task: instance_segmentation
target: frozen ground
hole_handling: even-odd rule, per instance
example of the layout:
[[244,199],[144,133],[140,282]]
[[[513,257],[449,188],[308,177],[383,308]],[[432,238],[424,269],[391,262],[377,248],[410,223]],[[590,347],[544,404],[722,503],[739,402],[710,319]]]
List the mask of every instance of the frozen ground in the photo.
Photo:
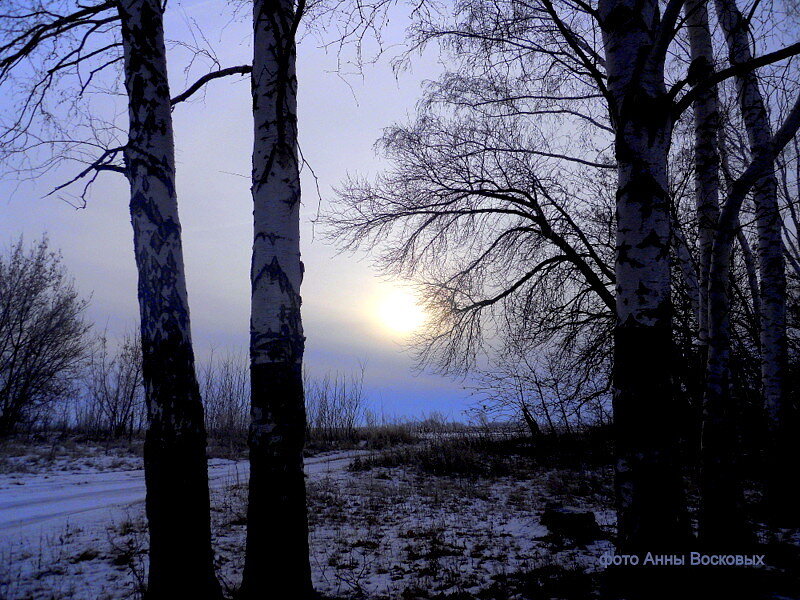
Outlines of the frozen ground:
[[[602,571],[599,558],[613,549],[609,540],[614,529],[610,466],[602,460],[589,461],[530,459],[513,453],[483,452],[472,442],[456,439],[444,443],[431,441],[393,447],[374,453],[364,450],[330,452],[306,459],[312,570],[315,587],[329,600],[467,600],[596,599]],[[116,600],[141,598],[147,571],[147,529],[144,514],[144,481],[137,447],[93,447],[45,448],[37,453],[23,447],[0,461],[0,600]],[[212,529],[217,571],[227,598],[233,598],[241,582],[245,546],[248,463],[214,458],[209,463],[212,510]],[[747,598],[800,598],[794,593],[800,531],[781,532],[762,532],[765,542],[782,542],[783,566],[776,563],[769,589],[787,590],[786,594],[751,595]],[[552,506],[593,513],[599,527],[582,544],[547,528],[544,513]]]
[[[128,470],[104,470],[102,463],[95,469],[57,471],[53,473],[14,473],[0,476],[0,543],[22,536],[40,535],[68,525],[83,527],[112,520],[123,512],[145,501],[144,473],[139,459],[130,464],[136,467]],[[246,482],[249,471],[248,462],[212,458],[209,462],[209,484],[211,489],[226,488]],[[312,476],[345,467],[357,452],[342,452],[306,459],[306,472]]]
[[[90,598],[95,599],[136,597],[145,567],[146,540],[144,514],[145,484],[142,468],[109,471],[102,458],[92,468],[88,459],[78,465],[64,461],[61,469],[51,473],[14,472],[0,476],[0,598]],[[212,459],[209,465],[209,478],[216,511],[227,503],[232,490],[246,490],[248,462]],[[350,451],[317,456],[306,460],[306,471],[311,481],[335,471],[344,469],[358,452]],[[126,466],[141,467],[141,461],[132,458]]]
[[[38,535],[70,525],[83,527],[90,523],[102,523],[114,518],[121,509],[126,509],[144,501],[145,493],[144,472],[139,468],[122,471],[112,470],[60,472],[49,474],[17,474],[0,476],[0,541],[6,541],[23,536]],[[210,485],[214,487],[226,484],[240,475],[247,467],[246,463],[213,459],[209,465]]]
[[50,434],[27,438],[12,438],[0,442],[0,476],[8,475],[13,479],[19,479],[31,474],[80,473],[95,473],[109,470],[122,471],[142,469],[142,440],[110,440],[106,443],[84,439],[77,436],[65,437]]
[[[364,450],[330,452],[306,459],[312,569],[315,587],[329,600],[513,600],[548,599],[591,600],[597,597],[601,555],[613,549],[609,539],[614,529],[610,465],[602,458],[574,460],[568,452],[550,460],[546,451],[533,459],[502,451],[504,444],[493,444],[491,453],[470,439],[447,439],[392,446],[374,453]],[[0,457],[0,600],[117,600],[141,597],[147,570],[147,529],[144,514],[144,486],[138,442],[113,445],[49,441],[3,448]],[[228,598],[233,598],[241,580],[245,545],[248,463],[217,458],[209,461],[213,534],[218,574]],[[763,531],[759,534],[775,562],[768,589],[786,590],[786,594],[751,594],[747,598],[799,598],[796,574],[800,553],[800,530]],[[545,509],[554,506],[593,513],[600,527],[583,544],[561,536],[543,524]]]
[[609,541],[600,539],[586,545],[562,544],[539,521],[547,504],[563,503],[594,512],[599,523],[609,531],[613,516],[592,484],[600,474],[584,472],[565,473],[544,469],[533,478],[513,474],[487,477],[435,477],[407,467],[379,468],[363,473],[337,472],[309,485],[312,557],[316,588],[334,597],[352,598],[420,600],[438,598],[451,600],[523,598],[549,598],[550,579],[573,575],[575,583],[585,589],[575,598],[591,596],[590,573],[598,571],[598,556],[612,548]]
[[[538,520],[547,502],[566,501],[581,508],[594,510],[601,525],[610,525],[611,513],[607,510],[601,472],[541,470],[534,478],[511,474],[500,477],[435,477],[407,467],[380,467],[353,473],[346,468],[358,452],[334,452],[307,460],[312,562],[316,588],[332,598],[449,598],[513,598],[521,586],[536,586],[546,593],[549,576],[575,571],[579,586],[585,570],[597,570],[597,557],[611,546],[603,539],[582,547],[565,547],[551,537]],[[144,485],[141,469],[116,470],[86,469],[75,471],[0,475],[0,597],[9,600],[34,598],[103,600],[139,597],[146,571],[147,534],[143,511]],[[213,528],[220,578],[229,593],[240,584],[244,548],[247,463],[213,459],[210,468]]]

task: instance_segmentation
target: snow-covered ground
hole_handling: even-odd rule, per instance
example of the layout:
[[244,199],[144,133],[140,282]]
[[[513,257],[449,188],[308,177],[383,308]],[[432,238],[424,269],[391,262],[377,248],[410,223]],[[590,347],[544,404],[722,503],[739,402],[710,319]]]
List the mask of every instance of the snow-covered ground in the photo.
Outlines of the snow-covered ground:
[[[605,479],[605,474],[541,470],[535,478],[516,475],[486,478],[433,477],[408,467],[376,467],[367,471],[351,472],[346,468],[360,451],[335,452],[307,459],[312,566],[316,588],[333,598],[434,598],[436,594],[453,594],[451,598],[514,598],[513,590],[523,585],[548,585],[546,581],[522,581],[523,573],[573,570],[579,578],[584,570],[597,570],[598,556],[612,547],[605,539],[580,547],[561,547],[538,521],[547,502],[567,500],[582,509],[594,510],[601,525],[610,525],[611,515],[591,481]],[[139,597],[146,573],[147,549],[143,473],[138,467],[125,470],[84,470],[77,472],[10,474],[0,476],[0,597],[9,600],[34,598],[104,600]],[[240,583],[246,527],[247,463],[214,459],[210,465],[213,534],[219,575],[225,589],[232,592]]]
[[[138,460],[134,469],[118,471],[98,469],[35,474],[19,473],[0,475],[0,544],[24,536],[39,536],[68,525],[81,527],[113,520],[145,499],[144,473]],[[212,458],[209,462],[209,486],[213,490],[247,482],[249,464],[246,460],[236,461]],[[346,467],[349,461],[360,452],[348,451],[306,459],[306,471],[309,476],[315,476]]]
[[[451,443],[430,442],[396,446],[374,453],[364,450],[330,452],[306,459],[312,570],[315,588],[331,600],[514,600],[537,598],[596,599],[602,555],[613,550],[609,540],[614,530],[610,465],[579,466],[576,461],[532,461],[516,455],[486,454],[455,439]],[[116,600],[141,597],[147,574],[147,527],[144,512],[145,486],[137,446],[89,446],[33,449],[22,446],[0,459],[0,600]],[[209,461],[213,536],[217,573],[229,599],[241,583],[245,548],[248,462],[216,458]],[[541,522],[549,506],[593,513],[600,527],[581,544],[550,530]],[[800,529],[780,533],[762,531],[764,541],[782,541],[784,553],[800,545]],[[787,575],[797,571],[790,551],[783,568]],[[788,593],[769,598],[800,598]]]
[[[144,519],[145,483],[140,459],[128,461],[128,470],[105,470],[104,460],[100,460],[91,469],[89,462],[60,466],[55,472],[15,472],[0,476],[0,598],[68,598],[117,599],[135,595],[141,583],[138,578],[144,573],[146,556],[146,527]],[[246,490],[249,468],[247,461],[212,459],[209,463],[209,482],[216,510],[225,505],[233,490]],[[306,459],[306,473],[311,481],[345,469],[353,458],[364,452],[347,451],[330,453]]]
[[[140,468],[122,471],[70,472],[58,472],[51,474],[17,474],[0,476],[0,543],[16,539],[22,536],[39,535],[68,525],[84,527],[89,524],[104,523],[115,518],[124,510],[144,501],[145,495],[144,473]],[[210,486],[217,487],[225,484],[246,472],[247,463],[213,459],[209,465]]]
[[[588,584],[584,574],[599,571],[599,556],[613,548],[608,540],[600,539],[586,545],[561,545],[539,521],[547,504],[565,502],[578,508],[594,511],[600,525],[610,526],[614,517],[590,490],[573,495],[587,473],[568,473],[569,487],[563,487],[564,475],[544,468],[536,477],[520,477],[520,473],[503,476],[480,478],[436,477],[406,467],[378,468],[364,473],[337,472],[309,485],[312,561],[316,589],[336,598],[403,599],[478,599],[549,598],[546,581],[536,580],[537,574],[556,577],[571,573]],[[519,595],[524,587],[528,595]]]

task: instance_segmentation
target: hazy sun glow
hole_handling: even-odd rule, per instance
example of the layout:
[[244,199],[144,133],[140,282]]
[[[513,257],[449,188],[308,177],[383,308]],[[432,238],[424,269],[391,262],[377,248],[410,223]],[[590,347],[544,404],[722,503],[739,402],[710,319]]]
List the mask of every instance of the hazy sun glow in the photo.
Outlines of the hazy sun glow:
[[376,315],[381,325],[390,332],[399,335],[409,335],[419,328],[425,320],[425,313],[418,304],[413,294],[408,291],[400,289],[396,289],[386,293],[376,302]]

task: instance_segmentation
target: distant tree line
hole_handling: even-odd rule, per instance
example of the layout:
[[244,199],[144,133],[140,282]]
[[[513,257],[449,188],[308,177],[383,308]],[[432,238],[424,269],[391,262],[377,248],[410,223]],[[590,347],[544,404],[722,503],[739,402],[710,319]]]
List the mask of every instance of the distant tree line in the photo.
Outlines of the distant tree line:
[[[46,236],[32,245],[26,245],[22,238],[0,253],[0,285],[3,292],[0,328],[0,419],[3,435],[33,430],[50,429],[114,437],[130,437],[144,434],[147,424],[140,338],[132,333],[113,339],[106,331],[96,332],[85,316],[89,301],[79,296],[59,253],[51,249]],[[248,360],[244,354],[212,352],[198,366],[198,381],[203,401],[206,429],[212,438],[229,441],[246,440],[250,410],[250,386]],[[356,440],[358,429],[376,422],[367,405],[363,386],[364,368],[350,374],[330,372],[318,377],[305,375],[303,379],[307,408],[306,428],[309,439],[323,441]]]

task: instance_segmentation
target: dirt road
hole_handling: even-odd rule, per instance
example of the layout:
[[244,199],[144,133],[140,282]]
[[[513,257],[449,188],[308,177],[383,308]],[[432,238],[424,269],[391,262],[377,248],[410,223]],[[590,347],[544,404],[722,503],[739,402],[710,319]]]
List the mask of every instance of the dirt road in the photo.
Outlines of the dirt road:
[[[124,514],[126,508],[144,502],[146,494],[143,469],[123,471],[104,471],[93,473],[52,473],[5,476],[0,477],[0,541],[23,533],[30,534],[38,530],[60,528],[67,524],[81,526],[98,521],[109,521]],[[215,488],[247,481],[249,466],[247,461],[230,461],[214,459],[209,462],[209,486]],[[355,456],[364,451],[345,451],[305,459],[306,477],[315,478],[331,472],[344,470]]]

